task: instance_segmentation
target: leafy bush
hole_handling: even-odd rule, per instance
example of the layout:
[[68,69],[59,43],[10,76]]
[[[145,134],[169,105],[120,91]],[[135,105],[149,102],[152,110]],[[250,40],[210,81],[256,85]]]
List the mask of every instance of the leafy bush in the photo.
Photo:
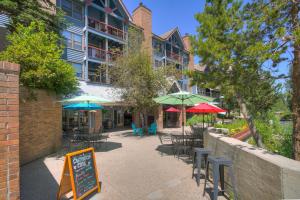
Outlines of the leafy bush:
[[10,34],[7,38],[10,44],[5,51],[1,52],[0,56],[0,60],[5,60],[17,63],[21,65],[20,80],[21,84],[30,88],[45,89],[56,92],[58,94],[67,94],[76,91],[78,82],[75,76],[75,72],[72,66],[60,58],[64,49],[60,44],[60,37],[55,33],[46,31],[45,26],[42,22],[33,22],[27,27],[19,24],[16,28],[16,31]]
[[227,124],[216,124],[215,127],[218,128],[225,128],[229,130],[229,136],[232,136],[244,130],[248,127],[246,121],[241,119],[237,119],[232,122],[233,123]]
[[186,120],[188,121],[185,123],[189,126],[194,125],[201,123],[202,125],[203,121],[203,119],[205,123],[211,123],[212,120],[214,120],[214,116],[208,115],[194,115],[190,118]]
[[[279,119],[280,118],[271,112],[266,114],[263,118],[255,119],[255,124],[257,129],[261,135],[263,143],[266,149],[272,152],[282,155],[286,157],[291,158],[292,154],[292,123],[282,124]],[[218,128],[225,128],[229,129],[229,137],[245,129],[247,125],[246,121],[242,119],[239,120],[234,120],[233,123],[227,124],[216,124],[215,127]],[[248,139],[248,143],[255,145],[253,138]]]

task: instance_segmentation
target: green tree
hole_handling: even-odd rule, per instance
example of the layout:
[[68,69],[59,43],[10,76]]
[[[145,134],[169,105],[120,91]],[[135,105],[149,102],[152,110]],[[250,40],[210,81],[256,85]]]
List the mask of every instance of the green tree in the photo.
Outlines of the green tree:
[[276,43],[277,45],[273,46],[273,52],[284,52],[292,55],[289,61],[291,64],[291,86],[292,100],[291,98],[293,121],[293,156],[296,160],[300,160],[300,18],[300,1],[298,0],[254,0],[246,6],[246,7],[250,16],[260,22],[260,26],[257,28],[258,32],[264,35],[264,44]]
[[265,34],[260,32],[260,26],[263,22],[246,10],[242,5],[241,1],[235,0],[207,0],[203,13],[198,13],[195,17],[199,24],[197,28],[197,35],[191,38],[195,54],[201,57],[201,62],[210,68],[206,74],[199,74],[195,72],[188,72],[192,78],[194,83],[212,88],[219,87],[225,96],[231,96],[236,98],[242,114],[247,122],[254,140],[258,146],[263,146],[262,140],[261,136],[256,128],[253,117],[260,116],[270,110],[277,97],[277,87],[271,74],[266,68],[266,64],[270,64],[275,66],[282,60],[280,56],[285,49],[280,49],[273,51],[278,45],[275,41],[271,41],[267,44],[264,43]]
[[10,22],[8,26],[10,31],[12,32],[16,30],[17,24],[22,24],[27,27],[32,21],[37,20],[41,21],[45,24],[48,31],[53,31],[57,33],[61,30],[61,28],[65,23],[63,17],[62,11],[56,7],[56,5],[50,0],[0,0],[0,13],[10,16]]
[[45,25],[41,22],[33,22],[27,27],[20,24],[16,26],[16,31],[10,34],[7,38],[10,43],[6,50],[0,53],[0,60],[5,60],[17,63],[21,65],[20,80],[21,84],[30,88],[46,89],[49,90],[54,91],[58,94],[66,94],[76,91],[78,82],[75,76],[74,70],[72,66],[61,59],[63,48],[59,43],[61,42],[59,36],[55,33],[46,31]]
[[167,66],[154,69],[151,60],[151,58],[148,52],[143,50],[141,46],[142,40],[142,33],[138,30],[130,27],[129,32],[129,44],[125,48],[123,55],[117,58],[112,67],[110,67],[109,73],[111,77],[111,83],[117,88],[119,88],[122,95],[123,100],[130,105],[132,105],[137,111],[141,113],[140,117],[143,125],[147,126],[146,119],[147,114],[157,107],[157,105],[153,100],[154,97],[157,97],[160,92],[165,92],[171,86],[168,77],[176,76],[176,71],[175,67],[171,66]]

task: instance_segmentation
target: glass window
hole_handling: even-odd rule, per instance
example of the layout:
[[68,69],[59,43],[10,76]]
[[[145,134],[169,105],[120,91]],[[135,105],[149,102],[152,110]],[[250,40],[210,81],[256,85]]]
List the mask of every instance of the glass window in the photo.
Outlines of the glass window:
[[77,50],[82,50],[82,36],[77,34],[66,31],[65,30],[62,34],[65,39],[66,43],[66,45],[68,48],[79,49]]
[[82,7],[80,3],[74,2],[73,3],[73,16],[75,19],[82,20]]
[[61,5],[63,11],[67,14],[65,15],[72,16],[72,0],[62,0],[61,3],[62,7]]
[[64,11],[66,15],[74,18],[80,20],[82,20],[83,10],[83,6],[78,2],[70,0],[61,0],[61,7],[63,11]]
[[75,49],[82,50],[82,36],[75,34],[73,34],[73,38],[74,44],[73,48]]
[[76,76],[76,77],[81,78],[82,78],[82,64],[78,63],[71,63],[75,70]]

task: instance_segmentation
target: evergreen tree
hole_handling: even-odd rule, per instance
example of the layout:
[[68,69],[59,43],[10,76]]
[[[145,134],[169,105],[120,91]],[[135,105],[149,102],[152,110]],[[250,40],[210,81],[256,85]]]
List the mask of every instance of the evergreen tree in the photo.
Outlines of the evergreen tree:
[[264,42],[265,34],[261,32],[261,27],[263,23],[258,17],[249,12],[242,6],[242,2],[237,0],[207,0],[203,13],[198,13],[195,17],[199,24],[197,28],[197,33],[192,39],[195,54],[201,58],[201,62],[208,67],[208,72],[204,74],[199,74],[195,72],[190,72],[189,75],[193,78],[193,82],[201,86],[205,85],[212,88],[219,87],[224,95],[236,98],[242,114],[247,122],[254,140],[258,146],[263,146],[263,141],[255,126],[253,118],[257,116],[261,117],[271,108],[277,97],[277,92],[278,86],[275,85],[274,80],[270,71],[266,69],[269,63],[275,66],[282,61],[280,56],[285,49],[280,49],[274,50],[280,45],[275,41]]

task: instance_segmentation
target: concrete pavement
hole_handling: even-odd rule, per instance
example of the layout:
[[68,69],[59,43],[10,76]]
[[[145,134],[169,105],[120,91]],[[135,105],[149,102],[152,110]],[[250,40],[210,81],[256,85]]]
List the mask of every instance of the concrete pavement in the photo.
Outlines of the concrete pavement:
[[[131,132],[122,132],[110,134],[106,147],[102,146],[96,153],[96,160],[101,183],[102,184],[101,193],[92,195],[89,199],[96,200],[189,200],[210,199],[208,193],[203,197],[203,179],[198,187],[195,180],[191,178],[191,164],[187,157],[179,160],[173,156],[170,148],[166,145],[161,145],[157,136],[147,136],[143,137],[133,136]],[[62,152],[36,161],[26,165],[21,168],[21,200],[37,200],[56,199],[56,194],[62,171],[64,158]],[[71,198],[72,194],[67,196]]]

